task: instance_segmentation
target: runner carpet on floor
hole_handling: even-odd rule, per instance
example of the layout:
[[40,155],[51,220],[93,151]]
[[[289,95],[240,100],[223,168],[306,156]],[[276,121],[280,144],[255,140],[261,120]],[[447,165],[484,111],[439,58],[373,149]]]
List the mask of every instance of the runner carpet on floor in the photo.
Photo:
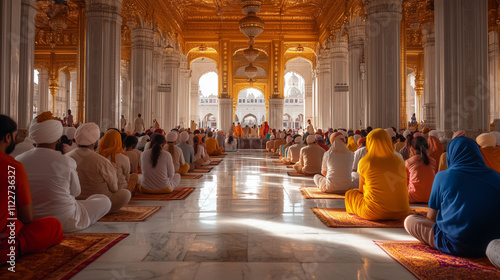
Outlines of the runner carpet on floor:
[[417,241],[373,241],[395,260],[402,265],[417,278],[423,280],[446,279],[475,279],[479,280],[490,279],[500,279],[500,271],[493,266],[487,258],[465,258],[448,255],[421,243]]
[[129,234],[111,233],[73,233],[71,234],[65,234],[62,243],[52,247],[41,253],[29,254],[21,257],[16,260],[15,273],[7,271],[8,265],[3,265],[1,268],[0,279],[49,279],[53,280],[58,279],[69,279],[82,270],[123,239]]
[[286,173],[290,176],[295,177],[314,177],[314,175],[308,175],[300,173],[293,171],[289,171]]
[[178,187],[174,189],[172,193],[166,194],[137,194],[132,197],[132,200],[182,200],[187,198],[195,189],[194,187]]
[[[372,221],[367,220],[353,214],[347,213],[345,209],[341,208],[311,208],[312,212],[328,227],[341,228],[404,228],[404,220],[394,220]],[[411,208],[410,210],[411,214],[427,215],[427,208]]]
[[181,179],[199,179],[203,177],[203,175],[201,174],[183,174],[185,175],[181,175]]
[[147,220],[157,213],[162,207],[160,206],[132,206],[128,205],[123,207],[116,212],[107,215],[98,220],[100,222],[143,222]]
[[345,197],[344,195],[336,194],[325,193],[321,191],[318,187],[301,187],[300,190],[303,197],[307,199],[344,199]]

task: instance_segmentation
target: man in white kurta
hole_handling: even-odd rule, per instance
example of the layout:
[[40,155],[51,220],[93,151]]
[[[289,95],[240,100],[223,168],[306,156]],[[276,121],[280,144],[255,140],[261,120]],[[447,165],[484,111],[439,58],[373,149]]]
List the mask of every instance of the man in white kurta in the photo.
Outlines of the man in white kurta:
[[116,212],[122,207],[128,204],[131,198],[131,192],[126,189],[119,189],[117,183],[117,177],[116,170],[109,160],[98,154],[93,151],[95,144],[99,138],[99,127],[94,123],[87,123],[80,126],[77,131],[75,136],[79,144],[79,147],[66,155],[74,159],[77,164],[77,170],[82,193],[76,198],[79,200],[84,200],[94,194],[105,194],[111,201],[111,207],[110,212]]
[[321,173],[321,169],[322,161],[325,150],[317,144],[315,135],[310,135],[306,137],[307,146],[302,148],[300,152],[300,156],[299,160],[293,167],[296,172],[308,175],[319,174]]
[[139,134],[140,134],[144,133],[145,129],[145,125],[144,121],[141,116],[141,114],[138,114],[138,117],[135,119],[134,124],[134,131]]
[[331,193],[344,193],[351,188],[351,170],[354,154],[349,150],[341,139],[343,139],[342,134],[337,132],[331,135],[330,140],[331,146],[329,150],[324,154],[322,164],[322,175],[318,174],[314,176],[314,181],[316,185],[322,192]]
[[285,163],[290,164],[294,164],[298,162],[300,158],[300,152],[303,147],[305,147],[303,144],[303,140],[302,136],[299,136],[295,138],[294,142],[295,144],[289,147],[288,151],[287,160]]
[[88,227],[109,212],[111,206],[111,202],[107,196],[100,194],[93,195],[82,201],[78,201],[74,198],[80,195],[81,192],[79,180],[76,168],[76,162],[71,158],[63,155],[54,149],[62,134],[62,126],[60,122],[52,119],[39,122],[35,119],[30,128],[30,135],[37,147],[15,158],[24,165],[27,173],[35,212],[35,219],[52,216],[57,218],[62,223],[64,232],[71,232],[84,229]]

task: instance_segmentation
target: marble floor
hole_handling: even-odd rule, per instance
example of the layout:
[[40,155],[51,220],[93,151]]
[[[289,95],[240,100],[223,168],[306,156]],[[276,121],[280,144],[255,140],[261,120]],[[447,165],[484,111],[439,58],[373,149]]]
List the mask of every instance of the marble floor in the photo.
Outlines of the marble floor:
[[299,187],[315,185],[311,178],[291,178],[286,175],[286,167],[272,162],[270,154],[257,150],[241,150],[227,156],[218,166],[198,180],[183,180],[180,186],[191,186],[197,188],[186,200],[174,201],[132,201],[134,205],[164,206],[162,210],[146,222],[132,223],[97,223],[83,232],[114,233],[129,233],[130,235],[76,275],[73,279],[198,279],[202,280],[219,279],[368,279],[415,279],[409,272],[380,249],[372,240],[415,240],[402,229],[335,229],[324,226],[311,211],[311,207],[326,207],[335,208],[344,207],[344,200],[306,200],[300,195]]

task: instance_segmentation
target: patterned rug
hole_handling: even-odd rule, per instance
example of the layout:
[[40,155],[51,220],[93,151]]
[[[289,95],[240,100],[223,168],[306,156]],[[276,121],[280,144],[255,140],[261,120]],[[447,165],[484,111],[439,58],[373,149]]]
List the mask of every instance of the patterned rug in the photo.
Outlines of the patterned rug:
[[286,173],[290,176],[295,177],[312,177],[315,175],[309,175],[303,174],[293,171],[289,171]]
[[228,154],[221,154],[223,155],[210,156],[210,158],[223,158]]
[[100,222],[143,222],[147,220],[157,213],[162,207],[160,206],[124,206],[119,211],[107,215],[98,220]]
[[272,155],[271,159],[272,158],[279,158],[281,156],[277,155]]
[[185,175],[181,175],[181,179],[199,179],[203,177],[203,175],[201,174],[183,174]]
[[445,279],[475,279],[479,280],[490,279],[500,279],[500,271],[491,264],[487,258],[465,258],[448,255],[423,244],[417,241],[373,241],[390,256],[402,265],[417,278],[422,280]]
[[211,160],[211,161],[209,165],[214,166],[219,165],[222,161],[223,160],[218,161],[214,160]]
[[212,170],[210,169],[205,169],[200,168],[187,172],[190,173],[208,173]]
[[61,244],[52,247],[42,253],[31,254],[23,256],[16,261],[15,273],[7,271],[8,265],[1,266],[0,279],[69,279],[82,270],[123,239],[129,234],[107,233],[73,233],[64,235],[64,239]]
[[195,189],[195,187],[178,187],[174,189],[172,193],[166,194],[138,194],[133,196],[131,200],[183,200],[187,198]]
[[307,199],[344,199],[345,197],[344,195],[336,194],[325,193],[321,191],[320,191],[318,187],[301,187],[300,190],[303,197]]
[[[347,213],[345,209],[341,208],[311,208],[312,212],[328,227],[339,228],[404,228],[404,220],[394,220],[372,221],[367,220],[353,214]],[[427,215],[427,208],[410,208],[411,214]]]

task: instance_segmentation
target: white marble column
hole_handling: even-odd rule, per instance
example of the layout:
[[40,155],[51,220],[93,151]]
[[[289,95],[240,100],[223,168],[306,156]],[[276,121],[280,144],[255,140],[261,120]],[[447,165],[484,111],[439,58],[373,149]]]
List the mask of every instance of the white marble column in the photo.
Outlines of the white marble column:
[[[332,91],[333,93],[332,84],[332,76],[331,69],[332,65],[330,57],[330,50],[329,46],[327,48],[320,50],[318,61],[318,83],[317,100],[316,98],[317,106],[317,123],[315,129],[321,128],[325,129],[331,126],[331,109]],[[330,42],[327,42],[327,45],[330,45]]]
[[121,60],[121,88],[120,86],[121,92],[121,115],[125,115],[124,116],[128,123],[134,120],[134,118],[130,111],[131,105],[131,90],[130,83],[131,85],[130,78],[130,62],[126,60]]
[[400,43],[400,24],[402,17],[402,0],[372,0],[367,3],[366,10],[367,14],[366,29],[366,58],[368,95],[367,102],[368,123],[366,124],[376,128],[381,128],[394,127],[399,128],[400,124]]
[[459,129],[465,130],[471,138],[479,134],[479,130],[489,130],[489,121],[487,70],[488,50],[487,29],[487,0],[477,0],[473,1],[463,0],[435,0],[436,55],[437,71],[438,78],[436,88],[440,89],[437,106],[437,129],[445,132],[446,137],[451,138],[452,133]]
[[0,3],[0,114],[4,114],[9,116],[18,122],[18,110],[20,62],[20,51],[21,1],[17,0],[2,0]]
[[164,105],[167,113],[167,117],[166,124],[165,128],[169,130],[177,126],[179,122],[179,95],[180,83],[179,85],[180,67],[179,54],[175,53],[166,55],[164,63],[165,79],[166,86],[170,85],[171,91],[166,93],[167,101]]
[[[200,118],[198,110],[199,110],[199,86],[198,81],[193,81],[196,83],[191,83],[189,100],[190,106],[189,125],[191,122],[191,120],[193,120],[197,123],[198,123]],[[219,123],[219,118],[218,121]]]
[[180,75],[180,79],[179,102],[179,126],[186,128],[190,126],[190,97],[191,71],[188,67],[187,60],[184,56],[181,62]]
[[37,11],[36,8],[36,0],[22,0],[21,13],[20,38],[20,49],[19,66],[20,70],[19,79],[18,118],[18,129],[28,129],[28,127],[33,115],[34,74],[35,28],[35,22],[34,17]]
[[[138,27],[131,30],[131,34],[132,38],[130,70],[131,74],[131,89],[132,99],[131,108],[132,115],[129,120],[132,121],[141,113],[146,125],[146,130],[152,125],[151,106],[152,84],[153,60],[153,30],[149,27]],[[163,126],[165,124],[159,123]],[[163,104],[164,107],[167,104]]]
[[162,84],[163,80],[162,74],[163,70],[163,49],[159,46],[155,46],[153,50],[153,68],[151,80],[152,82],[152,86],[151,90],[152,94],[151,103],[152,101],[151,109],[152,107],[151,114],[151,118],[157,120],[162,128],[167,130],[170,128],[166,126],[165,120],[162,119],[163,113],[162,111],[167,109],[167,104],[163,104],[159,101],[160,95],[166,94],[163,92],[159,92],[158,87]]
[[436,59],[435,36],[435,32],[434,23],[429,23],[422,26],[424,54],[424,63],[423,76],[424,80],[423,105],[423,116],[422,118],[427,127],[434,129],[436,128],[436,124],[435,105],[437,96],[436,79],[437,79],[436,72]]
[[[278,130],[283,129],[283,119],[284,99],[282,98],[270,98],[269,101],[269,126],[274,129]],[[241,118],[240,121],[242,121]]]
[[[217,121],[218,127],[218,129],[227,132],[232,128],[233,118],[233,99],[231,98],[219,98],[218,100],[219,104],[218,109],[219,107],[219,111],[218,113],[219,117]],[[199,120],[195,120],[196,123]]]
[[365,35],[365,22],[363,18],[356,16],[349,22],[348,29],[349,38],[348,40],[349,62],[349,99],[348,128],[355,130],[366,126],[366,118],[365,114],[366,102],[366,89],[364,86],[364,81],[362,78],[361,65],[364,61]]
[[70,81],[71,85],[70,92],[70,107],[72,111],[72,115],[74,116],[74,122],[78,121],[77,120],[76,117],[78,114],[78,109],[77,90],[77,79],[78,81],[77,71],[73,71],[69,73],[71,78]]
[[498,31],[492,31],[488,33],[488,88],[490,107],[490,115],[489,120],[491,123],[495,119],[500,119],[500,110],[499,77],[499,52]]
[[111,127],[119,127],[120,111],[120,67],[121,45],[121,10],[122,0],[86,0],[86,80],[85,89],[86,93],[85,104],[85,118],[86,122],[93,122],[99,125],[100,129],[104,131]]
[[311,79],[311,84],[306,84],[305,87],[304,109],[304,114],[303,116],[304,120],[302,126],[304,126],[304,125],[307,120],[307,118],[312,119],[313,113],[313,95],[314,83],[314,79]]
[[40,69],[39,71],[38,80],[38,97],[39,103],[38,114],[50,110],[49,107],[49,78],[48,71],[44,69]]
[[331,75],[332,73],[331,86],[332,90],[331,93],[330,105],[327,109],[330,113],[331,120],[320,128],[326,129],[331,127],[336,128],[344,128],[348,129],[351,128],[348,123],[349,111],[348,112],[349,104],[349,95],[348,91],[349,77],[348,52],[348,43],[346,38],[337,34],[331,50]]

